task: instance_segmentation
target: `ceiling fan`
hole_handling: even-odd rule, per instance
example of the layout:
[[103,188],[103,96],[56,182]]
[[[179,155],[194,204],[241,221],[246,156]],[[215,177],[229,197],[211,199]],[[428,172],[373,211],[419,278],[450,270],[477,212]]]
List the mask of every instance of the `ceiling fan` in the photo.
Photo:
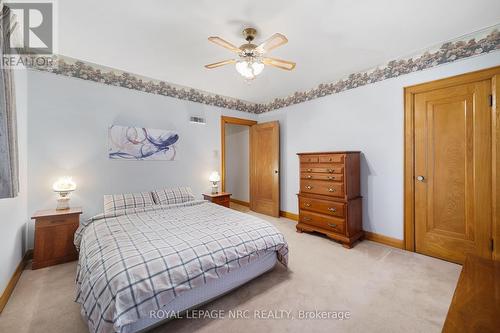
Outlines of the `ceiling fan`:
[[263,71],[265,65],[276,67],[280,69],[291,71],[297,65],[293,62],[264,56],[265,54],[278,47],[287,43],[288,39],[280,33],[276,33],[262,43],[258,45],[252,43],[258,31],[253,28],[247,28],[243,30],[243,35],[247,43],[237,47],[231,43],[219,37],[209,37],[208,40],[237,54],[239,58],[226,60],[206,65],[207,70],[230,64],[235,64],[236,69],[246,80],[252,80]]

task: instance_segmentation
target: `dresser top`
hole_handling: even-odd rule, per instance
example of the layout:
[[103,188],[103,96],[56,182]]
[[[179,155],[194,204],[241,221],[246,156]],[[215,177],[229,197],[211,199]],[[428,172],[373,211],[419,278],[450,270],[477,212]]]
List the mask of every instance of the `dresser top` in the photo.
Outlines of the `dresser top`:
[[69,215],[74,214],[82,214],[82,208],[80,207],[70,207],[72,208],[62,210],[50,209],[46,210],[42,210],[36,211],[34,215],[30,218],[34,219],[42,217],[57,216]]
[[362,153],[359,151],[330,151],[328,152],[309,152],[297,153],[297,155],[310,155],[327,154],[351,154]]

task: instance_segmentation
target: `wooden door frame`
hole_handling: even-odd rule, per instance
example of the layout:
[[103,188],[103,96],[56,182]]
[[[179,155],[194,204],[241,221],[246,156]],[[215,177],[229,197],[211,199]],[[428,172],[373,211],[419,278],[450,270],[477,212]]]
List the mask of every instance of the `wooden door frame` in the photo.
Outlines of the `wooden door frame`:
[[414,182],[414,156],[415,152],[414,129],[414,95],[420,93],[436,89],[444,88],[456,85],[470,83],[490,79],[492,83],[492,96],[493,100],[492,107],[492,171],[492,236],[494,243],[493,259],[500,260],[500,174],[497,173],[497,168],[500,164],[500,66],[482,70],[411,86],[404,88],[404,245],[406,250],[415,252],[415,217],[414,197],[415,193]]
[[[256,121],[247,119],[225,116],[221,116],[221,124],[220,122],[221,128],[221,191],[224,192],[225,190],[225,173],[226,169],[225,160],[226,151],[225,142],[226,135],[225,126],[227,124],[242,125],[250,127],[258,123]],[[250,142],[249,145],[250,147]]]

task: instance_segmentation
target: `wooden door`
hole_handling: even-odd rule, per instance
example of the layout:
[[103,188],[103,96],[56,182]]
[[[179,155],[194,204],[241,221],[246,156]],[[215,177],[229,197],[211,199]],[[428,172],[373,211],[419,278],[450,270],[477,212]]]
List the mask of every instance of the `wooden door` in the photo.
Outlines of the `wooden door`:
[[251,126],[250,133],[250,210],[272,216],[279,217],[280,188],[279,183],[279,158],[280,154],[279,145],[279,124],[277,120],[272,122],[262,123]]
[[492,220],[492,201],[491,108],[489,104],[489,96],[491,92],[491,80],[484,80],[415,94],[414,100],[415,116],[415,185],[415,250],[420,253],[460,263],[464,262],[466,253],[472,253],[491,259],[490,245]]

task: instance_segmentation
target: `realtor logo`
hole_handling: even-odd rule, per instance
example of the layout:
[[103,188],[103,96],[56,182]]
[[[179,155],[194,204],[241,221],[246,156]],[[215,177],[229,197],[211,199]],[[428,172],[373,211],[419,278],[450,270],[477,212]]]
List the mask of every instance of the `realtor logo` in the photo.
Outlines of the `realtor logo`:
[[49,2],[38,2],[34,3],[16,2],[10,2],[5,4],[10,8],[10,15],[5,19],[9,20],[8,25],[16,34],[16,38],[11,38],[9,47],[5,53],[12,54],[53,54],[53,3]]

